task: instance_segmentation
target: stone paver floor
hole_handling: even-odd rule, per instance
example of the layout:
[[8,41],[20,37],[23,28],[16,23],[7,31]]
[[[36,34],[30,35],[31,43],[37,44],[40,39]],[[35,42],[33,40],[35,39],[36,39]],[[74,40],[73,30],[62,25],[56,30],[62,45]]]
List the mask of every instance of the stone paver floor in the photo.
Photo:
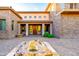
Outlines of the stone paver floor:
[[50,38],[46,38],[38,36],[32,36],[28,37],[19,38],[9,39],[2,39],[4,40],[0,39],[0,56],[5,56],[15,47],[23,41],[25,40],[28,41],[35,39],[39,40],[37,39],[43,39],[41,40],[46,41],[50,43],[50,44],[57,52],[59,54],[62,56],[79,56],[79,39],[62,39]]

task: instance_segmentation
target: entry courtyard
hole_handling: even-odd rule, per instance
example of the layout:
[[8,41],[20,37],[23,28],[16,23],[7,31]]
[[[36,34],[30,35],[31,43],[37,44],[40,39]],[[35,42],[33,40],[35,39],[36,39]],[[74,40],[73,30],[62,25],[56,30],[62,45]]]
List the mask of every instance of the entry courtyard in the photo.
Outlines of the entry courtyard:
[[14,48],[22,42],[24,41],[28,41],[27,42],[31,40],[40,40],[40,39],[49,43],[56,51],[60,56],[79,56],[79,39],[65,39],[51,38],[47,38],[39,36],[29,36],[27,37],[18,38],[8,39],[0,39],[0,56],[5,56]]

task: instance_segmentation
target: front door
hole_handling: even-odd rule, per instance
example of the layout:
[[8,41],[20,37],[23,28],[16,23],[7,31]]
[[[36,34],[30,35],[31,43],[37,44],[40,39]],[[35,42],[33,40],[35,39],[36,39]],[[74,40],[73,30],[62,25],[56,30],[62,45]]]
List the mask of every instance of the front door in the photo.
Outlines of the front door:
[[36,25],[33,25],[33,35],[36,35],[37,33],[37,29]]
[[42,29],[40,24],[30,24],[29,27],[29,34],[34,35],[40,35],[41,33],[41,29]]

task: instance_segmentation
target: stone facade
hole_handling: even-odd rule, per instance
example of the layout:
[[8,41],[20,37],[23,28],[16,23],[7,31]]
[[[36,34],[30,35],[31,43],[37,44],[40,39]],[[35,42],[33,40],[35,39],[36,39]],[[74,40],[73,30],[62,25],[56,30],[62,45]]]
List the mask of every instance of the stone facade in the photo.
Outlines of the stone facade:
[[52,26],[53,34],[55,34],[57,37],[58,38],[62,37],[60,36],[61,24],[61,15],[56,15],[56,12],[51,12],[50,15],[50,20],[54,21],[53,22],[53,28]]
[[10,25],[11,25],[13,19],[14,21],[14,31],[13,29],[12,31],[10,26],[10,32],[11,30],[10,34],[10,36],[11,38],[16,36],[18,33],[18,28],[17,21],[22,19],[20,19],[20,18],[16,16],[13,12],[9,12],[10,16]]
[[[58,38],[73,39],[78,39],[79,37],[79,3],[73,5],[73,8],[70,9],[70,4],[68,3],[66,3],[64,7],[65,7],[64,10],[58,11],[60,12],[56,11],[52,11],[51,10],[50,15],[46,14],[46,16],[48,16],[46,19],[42,19],[43,21],[47,20],[45,21],[49,20],[47,21],[53,21],[53,23],[49,25],[53,26],[49,28],[53,30],[50,30],[51,35],[52,33],[56,35]],[[21,18],[17,16],[15,12],[14,13],[11,9],[1,10],[0,8],[0,19],[6,19],[6,31],[0,31],[0,38],[10,38],[15,37],[19,32],[20,34],[20,24],[17,24],[17,21],[20,20],[21,20]],[[12,24],[12,20],[14,20],[14,29],[13,31],[11,27],[13,26],[11,26]],[[43,26],[42,31],[43,35],[44,33],[44,28],[43,30],[44,26],[44,25],[45,24],[41,23],[43,25],[42,28]],[[23,17],[28,15],[28,14],[23,15],[25,14],[20,15],[22,14],[19,15]],[[32,18],[31,20],[35,20],[33,21],[37,20],[41,20],[39,19],[35,18],[37,19]],[[30,16],[35,16],[34,13],[33,15],[29,14],[29,16],[32,15]],[[25,19],[23,18],[23,20],[29,20],[29,18]],[[27,37],[28,35],[28,33],[27,35],[28,31],[27,29],[26,33]],[[36,14],[37,17],[38,15],[39,17],[39,14]],[[27,22],[27,24],[25,23],[27,25],[29,24]],[[26,25],[27,28],[28,30],[28,25],[27,27]],[[42,15],[41,13],[40,16],[41,14]]]
[[[1,8],[0,10],[0,14],[1,18],[0,19],[6,19],[6,31],[0,31],[0,38],[12,38],[16,36],[17,34],[17,30],[18,32],[17,27],[17,21],[21,19],[12,11],[8,8],[4,9],[6,8]],[[11,27],[12,23],[12,20],[14,20],[14,30],[12,32],[12,25]]]
[[[60,12],[59,13],[53,12],[51,14],[52,15],[52,18],[51,19],[53,20],[53,33],[56,34],[58,38],[65,38],[65,39],[78,39],[79,38],[79,12],[78,11],[79,11],[78,9],[79,7],[78,6],[79,6],[79,4],[76,4],[76,9],[74,8],[73,9],[70,9],[70,4],[68,4],[66,2],[64,11],[63,10]],[[65,9],[68,9],[68,10],[65,10]],[[71,11],[69,12],[69,11]],[[64,14],[64,13],[66,13]],[[74,11],[73,10],[74,10]],[[76,11],[77,10],[77,11]],[[62,14],[63,13],[63,14]]]
[[62,27],[61,28],[63,33],[61,34],[63,34],[63,38],[69,38],[74,39],[75,38],[79,38],[79,15],[74,15],[70,14],[72,15],[62,15],[62,20],[61,24],[62,22]]
[[[6,28],[6,31],[0,31],[0,38],[8,38],[9,33],[8,33],[7,29],[10,28],[8,26],[7,22],[8,24],[8,17],[6,16],[9,16],[9,11],[2,11],[1,9],[0,13],[1,19],[6,19],[6,25],[7,23]],[[7,28],[7,27],[8,27],[8,28]]]

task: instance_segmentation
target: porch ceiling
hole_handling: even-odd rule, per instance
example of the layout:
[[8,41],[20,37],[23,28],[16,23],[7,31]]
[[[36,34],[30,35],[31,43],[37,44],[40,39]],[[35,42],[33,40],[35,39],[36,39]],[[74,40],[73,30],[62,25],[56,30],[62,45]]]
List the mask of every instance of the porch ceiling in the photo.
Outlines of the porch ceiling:
[[26,21],[22,20],[24,21],[18,21],[18,23],[25,23],[36,24],[48,23],[53,23],[53,21],[35,21],[29,20],[31,21]]

